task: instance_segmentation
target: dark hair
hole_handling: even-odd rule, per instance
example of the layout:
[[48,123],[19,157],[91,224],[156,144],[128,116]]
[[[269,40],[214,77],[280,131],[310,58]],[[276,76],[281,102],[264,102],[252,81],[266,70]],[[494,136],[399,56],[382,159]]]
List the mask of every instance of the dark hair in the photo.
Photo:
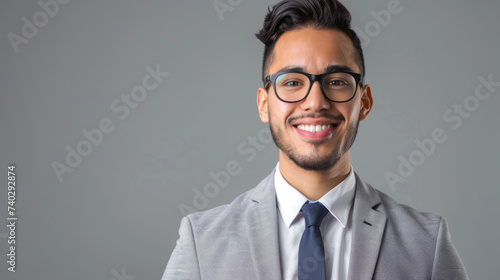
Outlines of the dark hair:
[[360,41],[357,35],[351,28],[351,14],[341,3],[335,0],[283,0],[273,6],[272,9],[268,8],[268,12],[264,21],[263,28],[255,35],[265,46],[263,58],[262,73],[262,79],[264,79],[265,75],[274,59],[274,55],[273,51],[278,38],[287,31],[300,29],[306,27],[311,27],[317,29],[334,29],[344,32],[351,40],[355,48],[355,60],[359,67],[363,78],[365,73],[364,59]]

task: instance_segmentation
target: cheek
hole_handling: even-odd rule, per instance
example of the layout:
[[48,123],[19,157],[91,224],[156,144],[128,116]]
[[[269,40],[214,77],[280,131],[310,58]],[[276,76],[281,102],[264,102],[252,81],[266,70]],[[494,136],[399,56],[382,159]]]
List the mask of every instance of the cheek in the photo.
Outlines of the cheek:
[[359,118],[360,102],[357,100],[352,100],[352,102],[349,102],[340,107],[339,110],[346,119],[346,121],[351,122],[353,121],[351,120],[356,120]]
[[291,116],[293,111],[294,105],[287,103],[282,102],[278,100],[272,100],[272,102],[270,102],[270,106],[269,110],[272,115],[271,119],[275,122],[284,123],[286,123],[288,117]]

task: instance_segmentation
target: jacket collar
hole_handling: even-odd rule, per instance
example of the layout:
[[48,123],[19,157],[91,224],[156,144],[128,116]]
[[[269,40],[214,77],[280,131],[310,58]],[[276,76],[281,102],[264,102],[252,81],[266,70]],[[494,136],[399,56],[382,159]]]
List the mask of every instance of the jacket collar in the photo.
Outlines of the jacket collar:
[[281,279],[281,266],[279,248],[278,226],[277,213],[276,198],[274,186],[274,173],[276,169],[275,167],[272,172],[257,185],[258,186],[249,192],[249,197],[252,201],[250,205],[248,231],[251,238],[250,243],[250,252],[258,279]]
[[355,172],[356,180],[356,192],[353,205],[352,234],[352,238],[350,262],[349,266],[348,279],[372,279],[378,259],[380,249],[386,222],[386,215],[376,210],[381,202],[380,196],[371,186],[363,182]]

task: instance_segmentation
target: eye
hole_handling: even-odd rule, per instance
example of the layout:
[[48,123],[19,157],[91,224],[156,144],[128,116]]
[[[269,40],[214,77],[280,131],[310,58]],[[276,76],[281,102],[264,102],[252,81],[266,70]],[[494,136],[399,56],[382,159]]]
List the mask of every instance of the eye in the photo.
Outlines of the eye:
[[332,80],[327,83],[328,86],[344,86],[348,85],[348,83],[342,80]]
[[282,85],[291,87],[298,86],[300,85],[300,82],[298,81],[288,81],[286,82]]

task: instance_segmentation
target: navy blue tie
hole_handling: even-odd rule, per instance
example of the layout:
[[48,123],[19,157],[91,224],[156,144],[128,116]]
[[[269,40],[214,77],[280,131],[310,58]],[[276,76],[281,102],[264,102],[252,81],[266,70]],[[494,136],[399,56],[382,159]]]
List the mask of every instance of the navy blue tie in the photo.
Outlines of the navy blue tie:
[[319,226],[328,212],[327,208],[319,202],[311,203],[309,201],[301,208],[305,221],[306,227],[304,231],[300,242],[299,249],[298,276],[298,280],[323,280],[326,278],[325,273],[325,269],[324,246]]

